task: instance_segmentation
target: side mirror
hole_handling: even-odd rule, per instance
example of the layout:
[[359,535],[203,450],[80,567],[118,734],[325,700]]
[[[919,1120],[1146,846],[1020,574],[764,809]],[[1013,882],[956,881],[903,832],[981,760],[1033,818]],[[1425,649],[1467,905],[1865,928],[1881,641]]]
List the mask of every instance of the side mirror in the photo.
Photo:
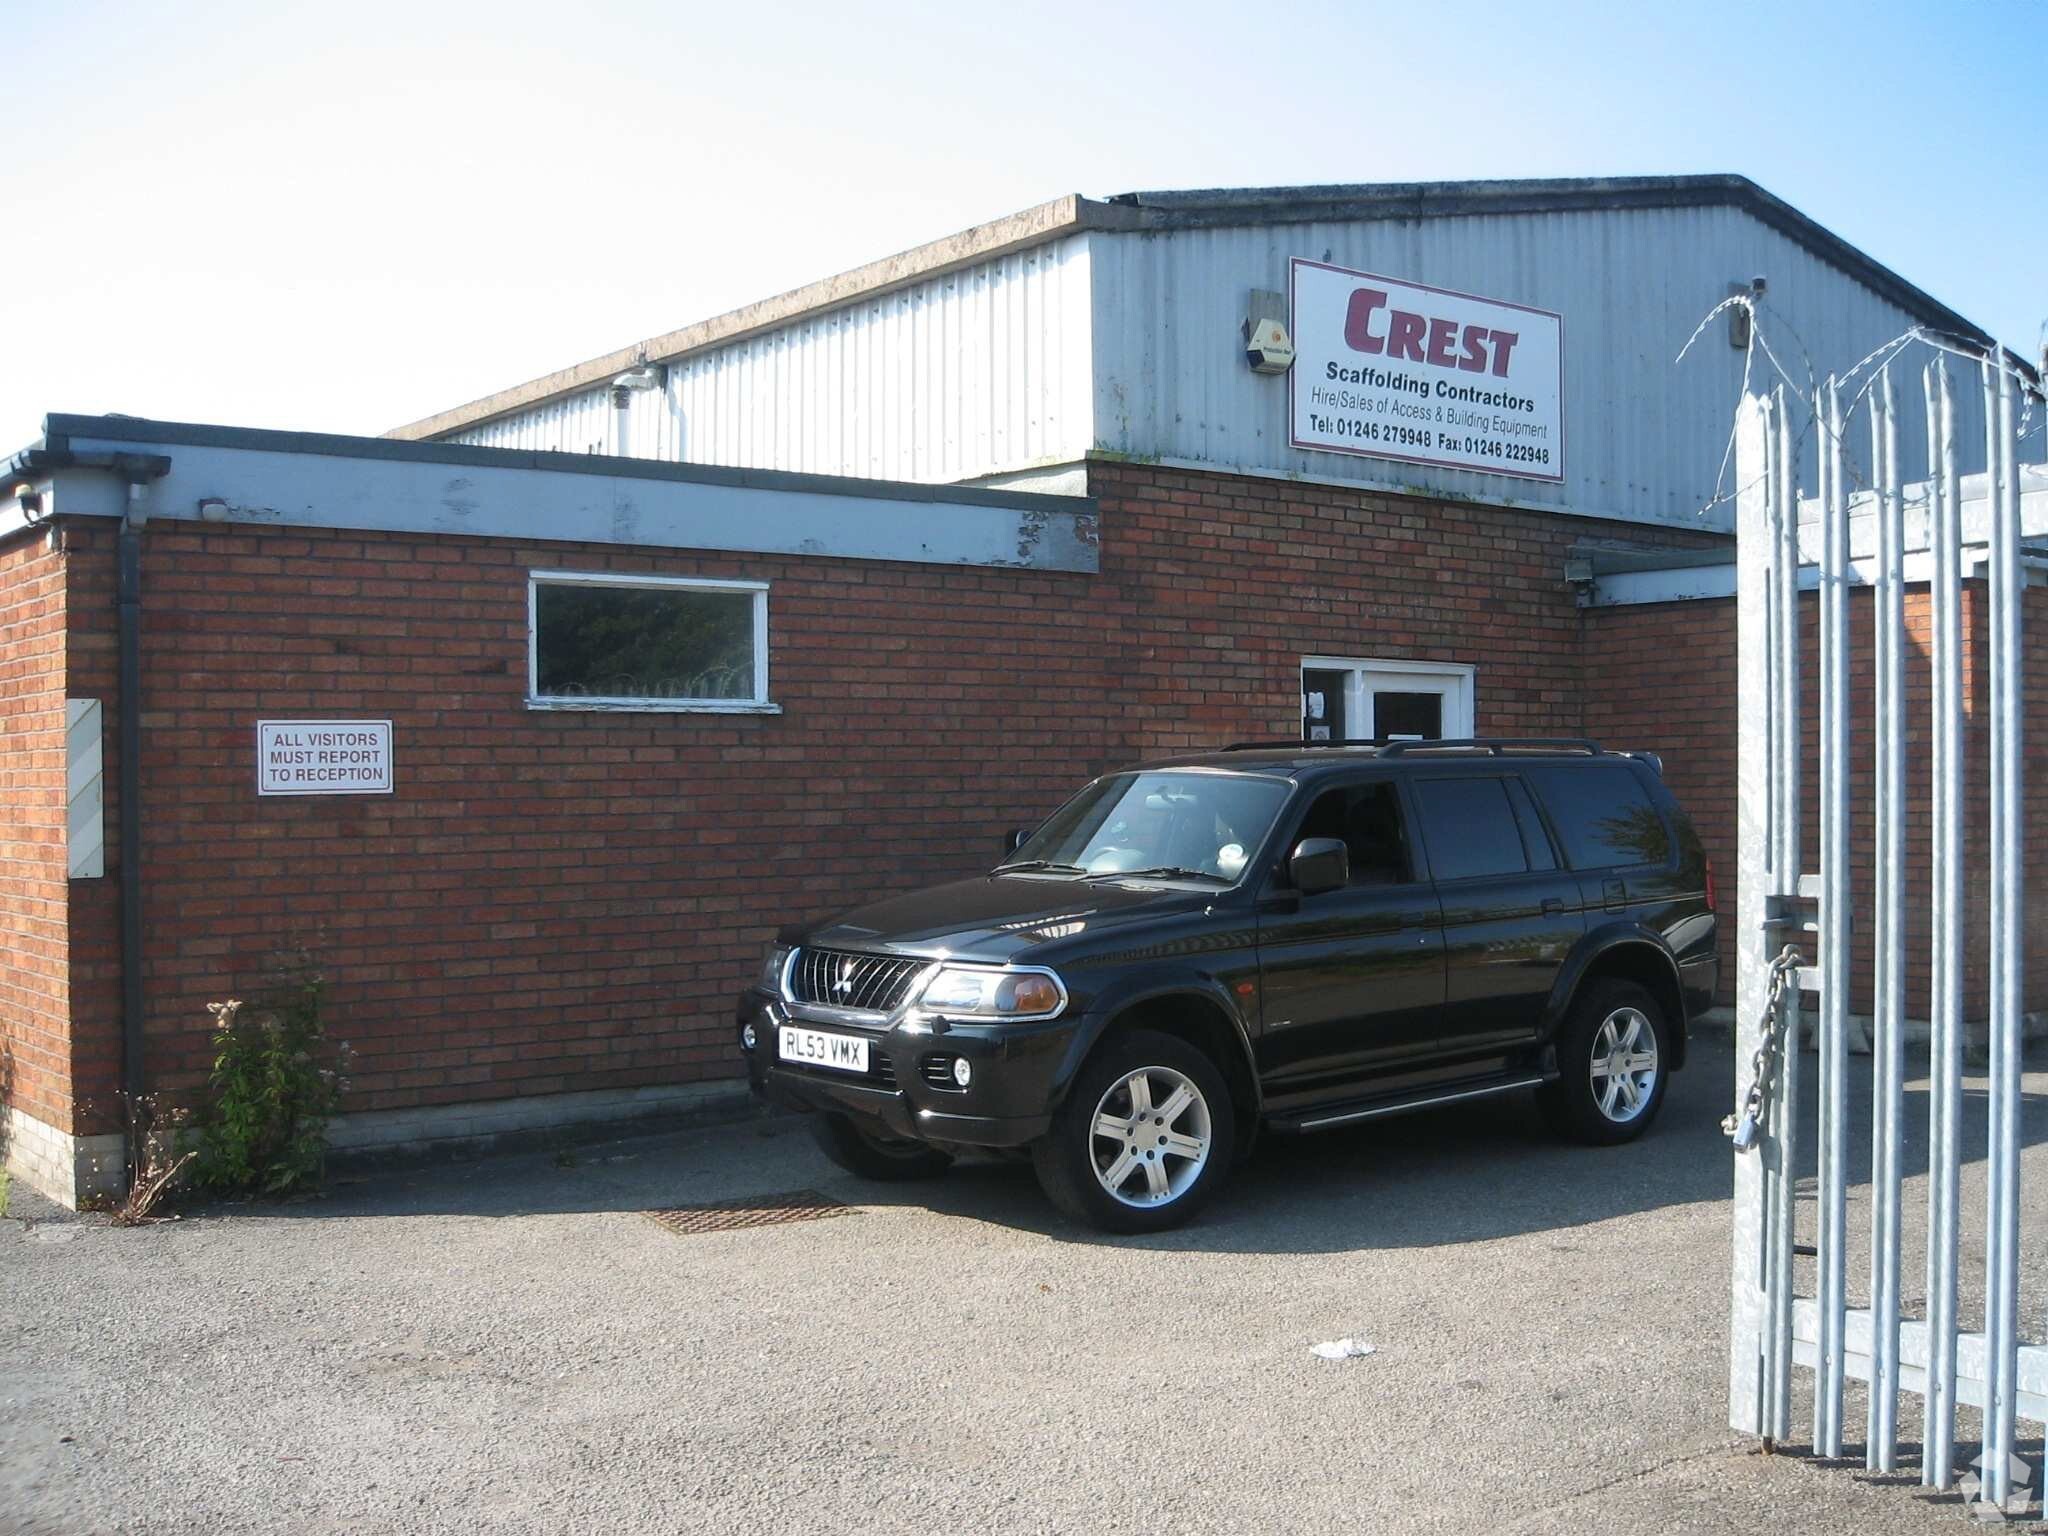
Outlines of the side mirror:
[[1301,841],[1294,850],[1289,861],[1290,879],[1300,895],[1310,896],[1345,887],[1349,880],[1348,848],[1342,840],[1334,838],[1309,838]]
[[1010,829],[1004,834],[1002,851],[1005,856],[1012,854],[1030,837],[1033,829],[1020,827]]

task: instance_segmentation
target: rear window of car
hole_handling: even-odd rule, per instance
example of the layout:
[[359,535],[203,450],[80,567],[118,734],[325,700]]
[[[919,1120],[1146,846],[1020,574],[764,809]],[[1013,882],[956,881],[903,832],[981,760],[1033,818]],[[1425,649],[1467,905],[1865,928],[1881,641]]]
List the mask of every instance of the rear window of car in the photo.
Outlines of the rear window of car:
[[1490,776],[1417,780],[1415,787],[1432,872],[1439,881],[1526,872],[1529,868],[1516,818],[1503,781]]
[[1669,828],[1634,768],[1619,762],[1596,762],[1566,766],[1529,766],[1524,772],[1551,819],[1569,865],[1577,870],[1668,864],[1673,853]]

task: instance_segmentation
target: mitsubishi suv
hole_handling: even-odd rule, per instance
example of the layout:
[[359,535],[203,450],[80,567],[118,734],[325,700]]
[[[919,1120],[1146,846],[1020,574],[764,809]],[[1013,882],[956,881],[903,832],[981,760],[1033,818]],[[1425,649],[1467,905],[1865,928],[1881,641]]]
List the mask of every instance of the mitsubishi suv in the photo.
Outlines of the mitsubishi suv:
[[1262,743],[1145,765],[1095,779],[1035,830],[1010,834],[1005,857],[984,875],[877,901],[827,921],[783,931],[736,1010],[739,1042],[755,1093],[812,1115],[823,1150],[853,1174],[888,1180],[935,1176],[970,1148],[1029,1158],[1048,1197],[1072,1219],[1116,1232],[1156,1231],[1189,1219],[1216,1191],[1257,1134],[1306,1134],[1403,1111],[1532,1090],[1558,1133],[1593,1145],[1631,1141],[1652,1123],[1687,1049],[1687,1020],[1711,1002],[1716,982],[1714,884],[1697,833],[1664,784],[1655,755],[1608,752],[1587,741],[1481,740],[1322,744]]

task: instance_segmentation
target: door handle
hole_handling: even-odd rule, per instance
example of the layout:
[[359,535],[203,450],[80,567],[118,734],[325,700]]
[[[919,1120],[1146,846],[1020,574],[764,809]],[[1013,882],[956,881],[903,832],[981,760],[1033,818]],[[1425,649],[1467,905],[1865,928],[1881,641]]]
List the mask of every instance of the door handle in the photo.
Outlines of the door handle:
[[1624,880],[1617,878],[1610,878],[1603,881],[1603,904],[1607,910],[1619,910],[1625,906],[1627,901],[1626,885]]
[[1555,917],[1563,915],[1565,908],[1562,898],[1550,897],[1542,899],[1541,906],[1542,914],[1547,917]]

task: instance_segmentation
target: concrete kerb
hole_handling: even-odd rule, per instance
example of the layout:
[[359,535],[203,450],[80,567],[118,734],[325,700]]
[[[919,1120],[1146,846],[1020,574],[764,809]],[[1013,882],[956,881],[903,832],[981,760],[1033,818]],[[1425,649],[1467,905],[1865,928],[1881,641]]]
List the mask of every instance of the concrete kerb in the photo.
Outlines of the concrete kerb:
[[338,1118],[330,1127],[327,1166],[334,1173],[470,1160],[494,1154],[583,1146],[690,1129],[779,1117],[783,1112],[754,1099],[743,1080],[530,1097],[418,1109],[364,1112]]

